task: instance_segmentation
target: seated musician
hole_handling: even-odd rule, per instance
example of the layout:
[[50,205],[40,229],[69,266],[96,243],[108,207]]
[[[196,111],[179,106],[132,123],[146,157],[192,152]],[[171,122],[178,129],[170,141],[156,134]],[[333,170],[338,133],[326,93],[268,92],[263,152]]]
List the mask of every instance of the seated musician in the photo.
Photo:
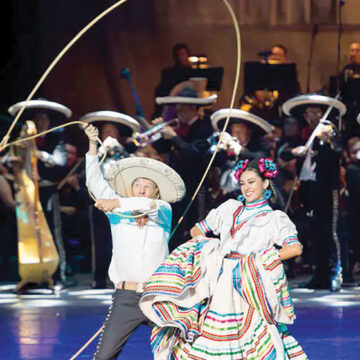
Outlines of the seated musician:
[[354,136],[360,136],[360,128],[357,122],[357,117],[360,111],[360,97],[359,93],[360,87],[360,41],[354,41],[350,43],[348,58],[348,64],[344,67],[339,79],[339,89],[337,88],[337,84],[332,83],[332,80],[337,78],[330,78],[330,93],[334,94],[339,90],[341,91],[341,98],[347,108],[347,112],[345,116],[346,129],[345,136],[348,139]]
[[[96,199],[95,207],[106,213],[110,222],[113,247],[112,257],[109,269],[109,276],[116,289],[102,332],[94,359],[115,359],[122,350],[129,337],[141,323],[149,324],[148,320],[142,313],[139,307],[139,301],[147,281],[152,273],[168,254],[168,243],[171,227],[171,216],[172,212],[169,202],[175,202],[181,199],[185,191],[184,184],[178,174],[166,165],[155,160],[146,158],[126,158],[118,161],[108,172],[108,179],[113,178],[112,182],[106,181],[98,165],[97,141],[98,131],[92,124],[84,130],[89,139],[89,150],[86,156],[86,170],[87,186]],[[114,209],[118,213],[111,213]]]
[[[167,96],[173,88],[177,84],[182,81],[188,80],[188,76],[186,73],[182,73],[181,70],[184,69],[191,68],[191,63],[189,59],[191,54],[190,49],[188,45],[183,43],[178,43],[173,46],[172,51],[172,56],[174,63],[172,66],[164,68],[161,73],[160,81],[158,85],[155,90],[155,97]],[[157,117],[161,115],[161,106],[156,104],[155,111],[153,117]]]
[[349,50],[349,56],[348,54],[349,63],[345,66],[343,70],[345,79],[346,78],[355,77],[360,77],[360,41],[354,41],[350,43]]
[[269,62],[273,61],[277,63],[285,63],[288,61],[287,57],[288,51],[286,47],[284,45],[280,44],[274,44],[271,49],[271,53],[268,58],[271,61]]
[[240,109],[250,112],[264,119],[280,129],[282,126],[282,119],[279,115],[279,107],[283,102],[299,93],[299,84],[297,78],[296,64],[288,61],[288,52],[286,47],[281,44],[276,44],[272,46],[271,51],[260,52],[257,54],[263,58],[258,62],[245,62],[245,80],[244,93],[240,100]]

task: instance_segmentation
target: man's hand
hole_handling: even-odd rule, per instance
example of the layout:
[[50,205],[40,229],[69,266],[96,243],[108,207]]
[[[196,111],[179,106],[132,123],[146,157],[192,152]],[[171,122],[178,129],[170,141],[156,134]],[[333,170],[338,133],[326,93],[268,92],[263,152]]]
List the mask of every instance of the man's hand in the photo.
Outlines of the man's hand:
[[99,133],[98,129],[94,126],[90,124],[91,125],[86,126],[86,127],[84,126],[85,130],[84,128],[85,133],[91,142],[96,142],[99,135]]
[[80,189],[79,180],[78,181],[78,176],[79,175],[75,174],[73,175],[72,175],[68,177],[66,182],[77,191],[81,190]]
[[100,199],[95,202],[94,206],[100,210],[106,213],[107,212],[109,212],[115,209],[116,208],[120,207],[120,200],[118,199]]
[[328,142],[334,138],[335,137],[335,133],[333,128],[331,125],[327,125],[320,131],[319,135],[318,135],[323,142]]
[[164,126],[166,127],[162,128],[161,133],[163,136],[165,140],[170,139],[177,136],[177,134],[173,128],[169,126]]
[[158,125],[164,122],[163,118],[161,117],[157,117],[159,118],[156,118],[151,121],[151,125],[153,126]]
[[293,148],[291,151],[292,155],[296,156],[297,157],[301,157],[305,156],[306,152],[305,146],[300,146]]

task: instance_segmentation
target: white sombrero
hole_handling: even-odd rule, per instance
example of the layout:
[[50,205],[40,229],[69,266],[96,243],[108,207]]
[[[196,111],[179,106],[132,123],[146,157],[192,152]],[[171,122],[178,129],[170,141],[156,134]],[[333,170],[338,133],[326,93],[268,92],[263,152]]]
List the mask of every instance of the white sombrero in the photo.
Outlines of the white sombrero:
[[[230,123],[238,122],[243,121],[256,125],[260,128],[267,133],[271,133],[273,131],[274,127],[269,123],[260,117],[245,111],[238,109],[234,109],[224,108],[226,109],[221,109],[213,113],[210,118],[214,130],[221,131],[228,116],[230,113]],[[228,126],[227,131],[230,130]]]
[[179,201],[184,197],[186,191],[184,182],[178,173],[166,164],[150,158],[138,157],[132,157],[119,160],[113,165],[109,169],[106,175],[107,180],[109,184],[116,192],[119,196],[126,197],[131,196],[131,186],[134,180],[138,178],[146,178],[155,182],[159,189],[161,199],[171,203]]
[[356,118],[358,124],[360,125],[360,112],[357,116],[357,120]]
[[215,103],[217,99],[217,95],[215,94],[210,96],[201,98],[199,97],[174,96],[156,97],[155,101],[159,105],[168,105],[183,104],[201,106],[207,106]]
[[307,106],[318,106],[325,111],[329,106],[333,106],[333,110],[335,110],[336,114],[342,116],[346,113],[346,106],[340,101],[336,99],[327,96],[315,94],[310,94],[306,95],[301,95],[288,100],[282,105],[282,109],[285,114],[289,116],[291,115],[296,116],[301,116]]
[[139,132],[141,127],[138,121],[133,118],[132,117],[122,113],[113,111],[97,111],[86,114],[80,118],[80,121],[87,123],[91,123],[100,121],[101,122],[112,122],[120,124],[129,127],[133,133]]
[[[25,108],[26,110],[33,109],[42,109],[54,111],[60,113],[66,117],[66,118],[70,118],[72,115],[72,111],[67,107],[61,104],[52,101],[39,99],[37,100],[30,100],[27,104]],[[9,107],[8,111],[12,116],[16,116],[16,115],[20,110],[26,102],[27,101],[23,101],[15,104]]]

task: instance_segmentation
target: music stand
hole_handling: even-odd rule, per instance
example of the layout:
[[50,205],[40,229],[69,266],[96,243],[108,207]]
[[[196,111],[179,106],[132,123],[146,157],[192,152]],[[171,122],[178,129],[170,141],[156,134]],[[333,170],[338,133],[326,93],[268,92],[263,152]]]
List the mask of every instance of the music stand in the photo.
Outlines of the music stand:
[[288,98],[293,96],[299,93],[299,86],[297,78],[296,63],[275,64],[264,62],[245,62],[244,89],[245,94],[251,94],[256,90],[268,90],[270,91],[277,90]]

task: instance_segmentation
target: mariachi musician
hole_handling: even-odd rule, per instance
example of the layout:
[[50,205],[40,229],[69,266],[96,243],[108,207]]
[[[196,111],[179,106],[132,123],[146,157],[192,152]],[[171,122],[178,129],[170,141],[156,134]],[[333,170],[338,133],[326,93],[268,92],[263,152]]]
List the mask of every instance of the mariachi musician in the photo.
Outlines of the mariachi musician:
[[[174,214],[173,218],[176,222],[183,213],[193,194],[199,183],[206,168],[207,162],[206,154],[208,147],[207,139],[213,133],[209,117],[202,112],[204,107],[215,103],[217,96],[201,97],[198,91],[192,86],[190,82],[185,82],[183,88],[178,83],[177,87],[180,91],[173,96],[168,96],[156,98],[156,103],[160,105],[165,105],[174,107],[172,116],[167,115],[169,121],[178,118],[178,125],[174,128],[170,126],[166,126],[161,129],[162,138],[153,143],[153,147],[161,154],[167,154],[168,158],[168,164],[179,173],[184,180],[187,188],[187,193],[183,200],[174,206]],[[205,199],[202,196],[202,192],[191,207],[187,215],[176,233],[170,244],[170,248],[176,247],[187,239],[191,224],[203,215],[201,213],[204,206]]]
[[[14,171],[26,170],[32,182],[40,187],[38,191],[41,210],[45,216],[43,224],[45,228],[48,226],[50,230],[50,235],[55,239],[60,256],[60,271],[58,275],[62,281],[65,281],[65,271],[66,263],[61,231],[61,224],[60,209],[57,188],[57,182],[65,175],[67,159],[67,154],[65,148],[63,131],[59,130],[43,136],[36,139],[30,146],[28,142],[25,148],[25,153],[22,145],[16,146],[17,149],[23,148],[21,152],[24,157],[20,162]],[[23,119],[30,120],[21,131],[24,138],[28,132],[35,134],[48,130],[51,125],[56,126],[72,116],[71,110],[65,106],[55,102],[42,99],[28,101],[23,115]],[[25,102],[20,102],[11,106],[8,110],[11,115],[15,116],[22,107]],[[29,163],[31,157],[33,163]],[[15,175],[15,181],[19,181]],[[18,203],[20,207],[24,204]],[[18,217],[18,226],[20,226],[19,221]],[[19,241],[23,240],[19,237]]]
[[[131,146],[128,150],[128,139],[140,131],[140,125],[138,121],[128,115],[113,111],[97,111],[86,114],[80,118],[80,121],[97,125],[100,129],[100,139],[106,148],[107,156],[101,168],[105,178],[108,169],[118,160],[130,156],[127,150],[131,151]],[[106,288],[107,271],[111,260],[111,234],[109,221],[105,214],[93,206],[90,209],[91,233],[91,237],[93,252],[93,265],[94,277],[92,285],[93,288]],[[103,155],[105,151],[104,147],[100,147],[98,152],[99,158]]]
[[[344,104],[338,100],[325,96],[313,94],[309,95],[302,95],[289,100],[283,104],[283,112],[287,115],[292,116],[300,121],[305,121],[307,125],[303,128],[301,142],[296,146],[285,148],[279,156],[285,161],[297,159],[296,165],[300,182],[300,197],[303,201],[304,209],[312,225],[311,249],[316,270],[308,287],[330,289],[334,291],[339,290],[341,282],[340,246],[337,232],[340,179],[340,166],[341,146],[339,136],[335,130],[337,121],[347,112]],[[322,119],[325,113],[331,105],[333,107],[326,119]]]
[[243,159],[253,159],[259,157],[266,157],[270,156],[270,145],[267,139],[266,135],[271,135],[273,131],[274,127],[262,118],[245,111],[238,109],[221,109],[211,114],[211,121],[214,131],[222,131],[226,120],[229,115],[231,115],[227,129],[228,133],[237,140],[241,147],[240,152],[236,155],[232,149],[227,150],[225,161],[223,161],[222,172],[220,180],[220,186],[224,194],[233,197],[235,192],[240,192],[240,188],[238,183],[233,182],[232,169],[237,161]]

